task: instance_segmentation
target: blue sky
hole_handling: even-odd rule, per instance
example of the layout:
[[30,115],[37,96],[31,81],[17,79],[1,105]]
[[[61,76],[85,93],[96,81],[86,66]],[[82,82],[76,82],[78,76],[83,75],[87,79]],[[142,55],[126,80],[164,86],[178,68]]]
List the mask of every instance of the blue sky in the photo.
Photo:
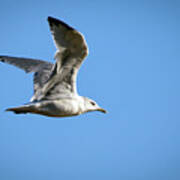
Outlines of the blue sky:
[[35,115],[20,115],[4,112],[5,108],[19,105],[28,102],[32,95],[33,91],[32,75],[24,72],[14,67],[4,64],[0,64],[0,79],[1,85],[0,100],[0,180],[41,180],[59,179],[68,180],[100,180],[120,180],[145,180],[176,180],[180,179],[180,133],[179,129],[180,123],[180,87],[179,83],[180,71],[180,55],[179,51],[180,43],[179,31],[180,5],[179,1],[173,0],[146,0],[131,0],[97,1],[93,0],[75,1],[56,0],[38,1],[20,1],[1,0],[0,7],[0,20],[1,24],[0,33],[0,55],[6,55],[36,58],[54,62],[53,58],[55,49],[46,19],[51,16],[61,19],[83,33],[88,43],[90,53],[79,72],[78,81],[78,90],[80,94],[94,99],[104,108],[108,110],[109,114],[102,114],[97,112],[89,113],[77,117],[63,118],[52,118]]

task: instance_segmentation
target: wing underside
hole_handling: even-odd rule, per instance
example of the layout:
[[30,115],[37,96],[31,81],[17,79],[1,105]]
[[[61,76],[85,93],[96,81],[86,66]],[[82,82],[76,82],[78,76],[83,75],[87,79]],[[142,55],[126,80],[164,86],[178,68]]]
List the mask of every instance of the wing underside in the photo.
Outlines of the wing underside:
[[27,73],[35,72],[34,73],[34,92],[35,92],[39,89],[43,87],[44,84],[48,79],[51,73],[52,67],[53,69],[53,64],[42,60],[31,59],[27,58],[14,57],[8,56],[0,56],[0,61],[8,64],[13,65],[23,70]]
[[45,61],[26,58],[22,58],[6,56],[0,56],[0,61],[6,63],[10,64],[22,69],[26,72],[34,72],[34,95],[31,101],[35,101],[45,99],[54,99],[73,94],[77,94],[76,85],[76,77],[79,69],[83,61],[88,54],[88,48],[85,40],[82,34],[62,21],[48,16],[48,20],[50,28],[55,44],[57,48],[56,56],[55,57],[56,61],[55,66],[51,63]]
[[51,17],[48,17],[48,20],[50,28],[57,50],[55,58],[56,59],[56,63],[48,81],[47,82],[42,89],[41,98],[40,95],[38,100],[43,99],[54,99],[59,97],[60,98],[69,94],[69,97],[71,94],[75,94],[77,93],[76,86],[76,77],[79,69],[84,59],[87,55],[88,53],[88,49],[84,38],[83,35],[65,23],[61,21]]

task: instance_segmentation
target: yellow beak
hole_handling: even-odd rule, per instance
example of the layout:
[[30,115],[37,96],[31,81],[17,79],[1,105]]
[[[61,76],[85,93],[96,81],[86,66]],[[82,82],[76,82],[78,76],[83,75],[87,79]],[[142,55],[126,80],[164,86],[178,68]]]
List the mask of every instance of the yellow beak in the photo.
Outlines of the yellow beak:
[[104,113],[106,113],[108,112],[104,109],[102,108],[100,108],[98,109],[97,110]]

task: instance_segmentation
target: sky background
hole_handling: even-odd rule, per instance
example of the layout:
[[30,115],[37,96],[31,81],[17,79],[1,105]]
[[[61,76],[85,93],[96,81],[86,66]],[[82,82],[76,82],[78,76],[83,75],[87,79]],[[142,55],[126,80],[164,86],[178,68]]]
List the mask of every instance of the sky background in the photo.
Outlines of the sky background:
[[99,105],[108,110],[108,115],[97,112],[89,113],[75,117],[63,118],[51,118],[38,115],[17,115],[3,111],[7,108],[20,105],[29,101],[33,92],[32,74],[26,74],[21,70],[6,64],[0,64],[0,146],[0,180],[50,180],[54,179],[73,180],[145,180],[180,180],[180,85],[179,81],[180,75],[180,22],[180,1],[172,0],[136,0],[106,0],[75,0],[20,1],[0,0],[0,55],[27,57],[42,59],[53,62],[55,49],[47,22],[47,16],[52,16],[61,19],[84,34],[88,44],[90,53],[79,72],[78,81],[78,88],[79,94],[89,97],[97,101]]

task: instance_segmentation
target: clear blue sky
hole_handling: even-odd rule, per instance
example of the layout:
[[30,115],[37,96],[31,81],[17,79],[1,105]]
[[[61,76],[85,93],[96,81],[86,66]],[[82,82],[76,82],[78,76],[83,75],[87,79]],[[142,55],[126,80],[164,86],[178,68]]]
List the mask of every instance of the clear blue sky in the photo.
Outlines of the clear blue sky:
[[108,110],[109,114],[103,114],[96,112],[86,114],[76,117],[54,119],[37,115],[20,115],[4,112],[5,108],[19,105],[28,102],[33,92],[32,75],[8,65],[0,64],[0,80],[1,84],[0,97],[0,180],[50,180],[54,179],[69,180],[161,180],[180,180],[180,174],[180,85],[180,33],[180,10],[180,1],[172,0],[136,0],[106,0],[81,0],[59,0],[19,1],[1,0],[0,5],[0,55],[8,55],[43,59],[52,62],[55,51],[55,47],[52,40],[47,21],[47,16],[52,16],[63,20],[84,34],[88,43],[90,53],[79,72],[78,81],[79,94],[93,98],[104,108]]

